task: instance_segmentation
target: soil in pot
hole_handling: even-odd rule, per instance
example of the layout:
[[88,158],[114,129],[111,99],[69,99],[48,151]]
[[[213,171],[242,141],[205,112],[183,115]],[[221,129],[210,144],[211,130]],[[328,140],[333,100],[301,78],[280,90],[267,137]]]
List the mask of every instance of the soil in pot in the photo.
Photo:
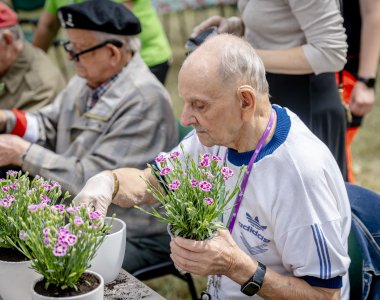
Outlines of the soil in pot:
[[88,273],[84,273],[80,278],[77,284],[77,291],[73,288],[67,288],[63,290],[61,288],[54,285],[50,284],[48,289],[46,290],[44,287],[46,280],[44,279],[36,283],[34,288],[35,292],[39,294],[44,296],[60,298],[61,297],[68,297],[81,295],[89,292],[95,289],[100,285],[100,281],[98,277],[93,274]]
[[0,260],[10,262],[19,262],[28,261],[29,259],[24,255],[22,253],[15,249],[9,248],[1,248],[0,246]]

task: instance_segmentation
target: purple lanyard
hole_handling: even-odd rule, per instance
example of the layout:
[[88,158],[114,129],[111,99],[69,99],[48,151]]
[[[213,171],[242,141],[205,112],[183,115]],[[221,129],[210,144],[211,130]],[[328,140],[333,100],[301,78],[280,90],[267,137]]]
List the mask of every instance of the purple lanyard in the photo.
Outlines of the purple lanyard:
[[228,228],[231,234],[236,220],[236,219],[244,194],[248,181],[249,176],[255,161],[262,148],[263,147],[268,136],[273,126],[275,114],[275,112],[273,108],[272,110],[269,121],[265,130],[259,141],[255,150],[250,160],[245,174],[241,184],[240,191],[238,195],[230,221],[228,227]]

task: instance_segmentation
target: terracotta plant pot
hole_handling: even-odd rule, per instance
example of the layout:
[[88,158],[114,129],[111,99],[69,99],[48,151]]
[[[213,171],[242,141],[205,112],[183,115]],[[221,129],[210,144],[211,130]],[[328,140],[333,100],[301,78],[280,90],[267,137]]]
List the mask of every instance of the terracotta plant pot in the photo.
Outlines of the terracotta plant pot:
[[29,293],[31,293],[31,299],[34,300],[54,300],[58,299],[67,300],[103,300],[104,298],[104,281],[102,277],[98,274],[94,272],[90,271],[85,271],[85,275],[86,273],[93,276],[98,280],[99,284],[92,290],[83,294],[81,294],[73,296],[64,296],[66,297],[58,296],[46,296],[36,292],[35,287],[36,289],[36,285],[43,281],[43,279],[40,275],[39,279],[35,280],[30,291],[30,286],[29,289]]
[[[119,219],[115,218],[112,223],[112,226],[109,233],[105,238],[103,242],[99,248],[96,255],[92,261],[90,270],[91,270],[99,274],[103,277],[105,284],[111,282],[116,279],[121,270],[124,257],[125,253],[126,243],[126,226],[125,222]],[[112,218],[106,216],[105,220],[105,224],[111,223]]]
[[31,262],[29,259],[28,261],[12,262],[0,260],[0,299],[1,297],[5,300],[19,300],[21,299],[26,300],[31,299],[30,290],[31,285],[40,275],[31,268]]

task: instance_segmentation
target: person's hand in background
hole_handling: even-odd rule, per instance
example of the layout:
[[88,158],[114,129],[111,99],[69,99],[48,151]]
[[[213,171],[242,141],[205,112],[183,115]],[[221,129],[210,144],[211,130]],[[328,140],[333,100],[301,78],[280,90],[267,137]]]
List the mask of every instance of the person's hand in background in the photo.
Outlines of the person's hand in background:
[[195,37],[208,28],[213,26],[217,27],[218,31],[219,34],[224,33],[228,33],[233,34],[238,36],[242,36],[244,33],[244,26],[243,21],[239,18],[234,16],[227,19],[220,16],[212,16],[195,27],[194,28],[191,37]]
[[363,83],[358,81],[355,85],[353,91],[352,89],[351,99],[349,104],[349,108],[352,114],[355,115],[359,116],[363,116],[369,113],[372,109],[374,105],[375,99],[375,92],[374,88],[370,88],[368,87]]

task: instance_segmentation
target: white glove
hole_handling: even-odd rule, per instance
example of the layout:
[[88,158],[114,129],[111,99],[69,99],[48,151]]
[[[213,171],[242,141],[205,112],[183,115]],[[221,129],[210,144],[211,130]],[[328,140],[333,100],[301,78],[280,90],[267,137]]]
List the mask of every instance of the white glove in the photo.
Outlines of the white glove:
[[104,171],[92,177],[87,181],[84,187],[77,196],[73,200],[76,205],[83,205],[88,206],[93,205],[96,210],[100,211],[103,215],[105,217],[109,206],[112,202],[112,197],[114,190],[114,178],[111,171]]

